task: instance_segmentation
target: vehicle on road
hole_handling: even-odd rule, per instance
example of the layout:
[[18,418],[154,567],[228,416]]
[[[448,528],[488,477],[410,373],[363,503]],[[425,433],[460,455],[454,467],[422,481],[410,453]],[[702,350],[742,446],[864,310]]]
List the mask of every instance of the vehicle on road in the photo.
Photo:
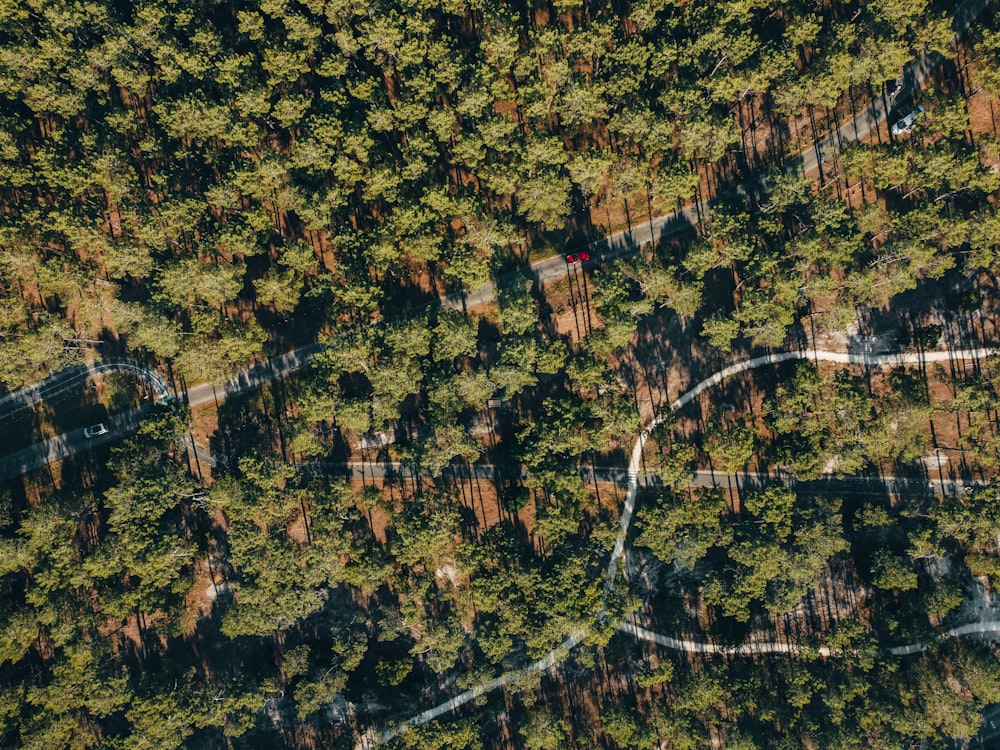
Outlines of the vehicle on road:
[[591,255],[589,251],[585,250],[581,250],[577,252],[568,254],[566,257],[566,262],[571,265],[582,263],[591,260]]
[[91,438],[108,433],[108,429],[102,422],[83,429],[85,438]]
[[909,113],[894,123],[891,127],[892,134],[896,136],[910,132],[918,117],[926,111],[922,105],[920,105]]

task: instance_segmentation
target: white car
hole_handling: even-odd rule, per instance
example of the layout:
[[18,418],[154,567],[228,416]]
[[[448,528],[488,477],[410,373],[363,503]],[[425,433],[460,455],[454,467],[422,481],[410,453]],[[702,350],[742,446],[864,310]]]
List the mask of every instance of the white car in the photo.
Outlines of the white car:
[[85,438],[91,438],[108,433],[108,429],[102,422],[83,429]]
[[891,126],[891,131],[894,136],[898,136],[911,131],[913,126],[919,115],[926,111],[922,105],[920,105]]

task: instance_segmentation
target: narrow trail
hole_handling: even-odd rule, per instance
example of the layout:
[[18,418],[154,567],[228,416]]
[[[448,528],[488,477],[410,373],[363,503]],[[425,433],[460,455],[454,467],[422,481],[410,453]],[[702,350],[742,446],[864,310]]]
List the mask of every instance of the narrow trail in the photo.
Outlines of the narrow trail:
[[[850,653],[850,650],[833,649],[823,646],[817,647],[769,641],[753,641],[733,646],[723,646],[711,643],[669,637],[642,627],[634,623],[628,622],[617,626],[619,632],[630,634],[638,639],[648,641],[664,647],[683,652],[717,654],[736,656],[752,656],[776,653],[794,655],[811,653],[826,657],[835,657]],[[916,643],[886,648],[883,652],[897,656],[911,655],[932,649],[947,639],[972,635],[980,635],[993,633],[1000,634],[1000,621],[983,621],[971,623],[946,631],[930,643]]]
[[[931,363],[978,360],[999,352],[1000,348],[981,348],[959,350],[876,354],[838,352],[816,349],[773,353],[741,361],[720,370],[704,379],[685,392],[670,404],[670,412],[677,412],[707,390],[740,373],[760,367],[798,360],[809,360],[870,367],[920,365]],[[587,636],[586,632],[576,632],[569,636],[546,656],[521,669],[510,672],[471,688],[380,733],[370,729],[359,741],[356,750],[372,748],[396,738],[408,730],[430,722],[495,689],[509,685],[533,672],[547,671],[556,665]],[[807,647],[768,641],[726,646],[669,637],[627,622],[617,626],[620,631],[666,647],[688,652],[751,655],[770,653],[800,654],[810,651]],[[633,448],[628,468],[628,487],[620,518],[619,531],[605,573],[606,592],[612,587],[622,560],[638,493],[643,451],[652,430],[662,422],[665,414],[653,419],[640,433]],[[995,632],[1000,633],[1000,622],[986,621],[967,624],[949,631],[937,639]],[[915,643],[886,649],[892,655],[914,654],[932,648],[934,644]],[[843,652],[820,647],[811,651],[830,658]]]

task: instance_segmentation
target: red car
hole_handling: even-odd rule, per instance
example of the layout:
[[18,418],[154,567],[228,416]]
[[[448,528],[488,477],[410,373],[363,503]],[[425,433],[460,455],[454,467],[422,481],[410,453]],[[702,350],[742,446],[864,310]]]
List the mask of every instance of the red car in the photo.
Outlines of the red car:
[[586,250],[582,250],[575,253],[571,253],[566,256],[566,260],[568,264],[576,264],[588,261],[591,259],[591,254]]

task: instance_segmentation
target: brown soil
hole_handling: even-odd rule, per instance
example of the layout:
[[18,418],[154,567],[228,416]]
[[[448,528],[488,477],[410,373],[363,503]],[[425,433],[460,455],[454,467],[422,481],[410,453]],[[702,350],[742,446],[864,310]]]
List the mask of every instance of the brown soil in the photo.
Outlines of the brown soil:
[[192,410],[191,415],[191,432],[194,438],[195,442],[206,448],[210,445],[211,439],[217,430],[219,425],[218,407],[211,403]]
[[288,538],[300,545],[304,546],[309,543],[309,533],[305,519],[300,511],[288,524],[284,530]]
[[[1000,137],[1000,103],[992,100],[987,91],[980,89],[967,100],[967,104],[971,129],[974,134],[986,134],[996,137]],[[984,162],[991,166],[999,162],[995,159]]]
[[[164,612],[155,612],[128,616],[124,622],[110,619],[103,621],[99,626],[99,631],[102,636],[106,637],[116,634],[121,638],[130,643],[137,653],[144,654],[146,646],[143,642],[142,634],[145,630],[147,642],[156,629],[166,624],[169,619]],[[159,634],[160,647],[165,648],[167,640],[165,634]]]
[[543,293],[552,311],[551,318],[556,333],[561,336],[568,336],[572,345],[576,346],[589,331],[601,325],[596,313],[591,304],[589,294],[592,289],[592,282],[584,280],[584,275],[590,272],[582,269],[574,269],[572,276],[551,281],[544,286]]
[[[534,540],[535,518],[535,503],[531,501],[520,511],[513,514],[503,507],[496,488],[492,482],[480,479],[472,481],[456,481],[451,484],[453,495],[459,502],[460,506],[471,514],[474,534],[503,522],[511,522]],[[387,542],[387,528],[392,524],[386,508],[397,507],[404,499],[410,500],[415,497],[415,486],[410,479],[403,484],[376,479],[351,479],[359,501],[366,487],[376,487],[384,500],[369,511],[364,510],[359,503],[359,508],[369,520],[376,539],[383,544]],[[590,485],[595,501],[595,505],[617,516],[625,497],[625,488],[609,482],[602,482]],[[425,478],[424,483],[429,488],[430,480]]]
[[220,570],[211,567],[207,558],[195,561],[194,580],[185,598],[185,611],[181,619],[181,625],[185,635],[191,635],[195,632],[199,618],[211,616],[213,606],[219,595],[229,585],[225,581]]
[[[218,407],[211,403],[192,410],[190,422],[190,432],[193,439],[198,448],[206,453],[211,453],[212,439],[218,429],[219,423]],[[214,480],[214,468],[195,456],[191,456],[188,450],[192,466],[197,470],[202,481],[206,486],[210,486]]]

